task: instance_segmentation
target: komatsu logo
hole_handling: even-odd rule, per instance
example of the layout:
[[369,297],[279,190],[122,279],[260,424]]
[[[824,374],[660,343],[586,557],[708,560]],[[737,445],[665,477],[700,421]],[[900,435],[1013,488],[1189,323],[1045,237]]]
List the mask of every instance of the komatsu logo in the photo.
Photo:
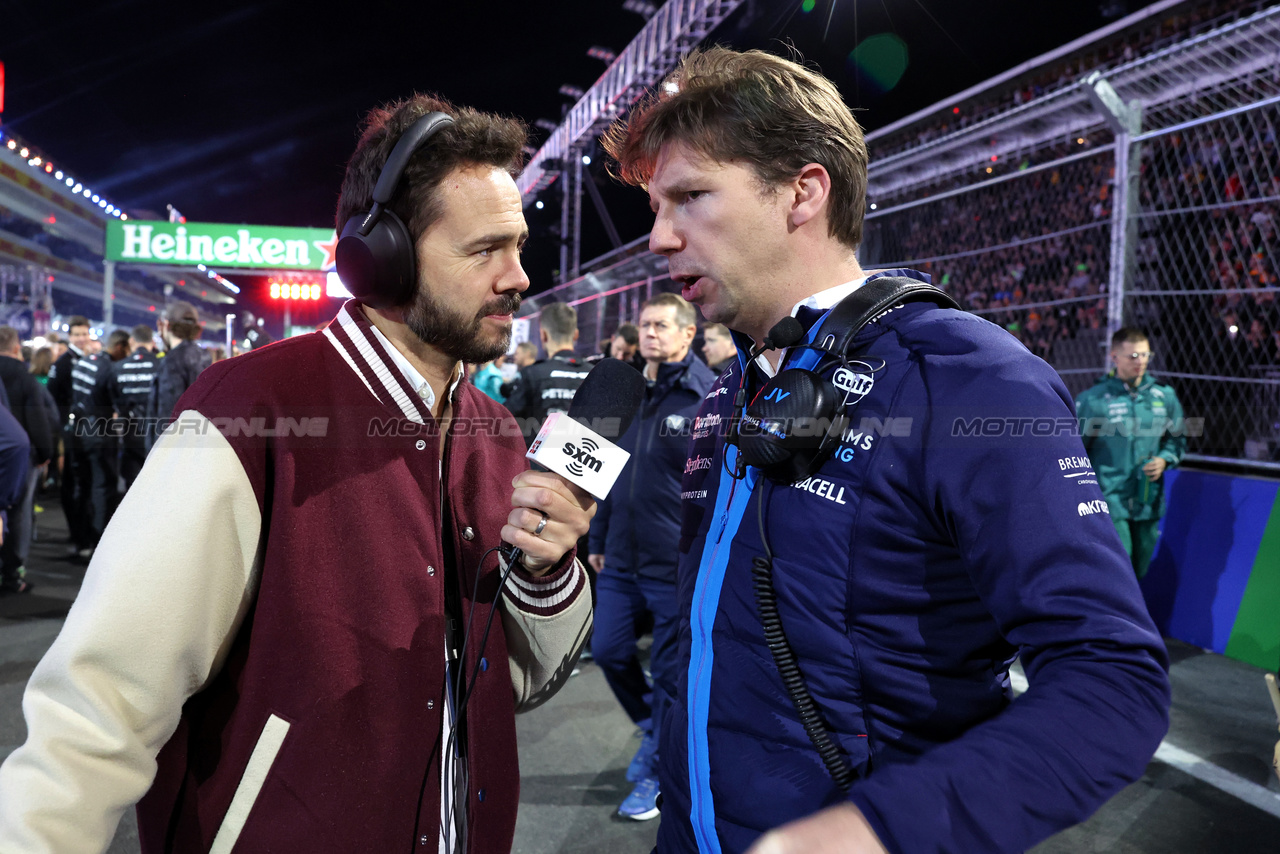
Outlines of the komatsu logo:
[[1086,502],[1081,502],[1078,506],[1078,515],[1082,517],[1085,516],[1103,513],[1110,515],[1109,508],[1105,500],[1094,500]]
[[603,461],[591,454],[600,448],[594,441],[588,438],[582,438],[580,447],[568,441],[562,446],[562,451],[573,459],[567,466],[571,473],[581,476],[587,468],[595,472],[601,472]]

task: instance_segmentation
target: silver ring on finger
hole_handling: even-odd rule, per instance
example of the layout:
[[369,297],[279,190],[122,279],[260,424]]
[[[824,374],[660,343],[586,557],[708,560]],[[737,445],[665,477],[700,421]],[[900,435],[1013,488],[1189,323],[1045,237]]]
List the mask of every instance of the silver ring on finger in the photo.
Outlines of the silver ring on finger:
[[531,533],[535,536],[540,536],[543,531],[546,527],[548,522],[548,517],[546,513],[540,510],[536,511],[541,513],[542,517],[535,529]]

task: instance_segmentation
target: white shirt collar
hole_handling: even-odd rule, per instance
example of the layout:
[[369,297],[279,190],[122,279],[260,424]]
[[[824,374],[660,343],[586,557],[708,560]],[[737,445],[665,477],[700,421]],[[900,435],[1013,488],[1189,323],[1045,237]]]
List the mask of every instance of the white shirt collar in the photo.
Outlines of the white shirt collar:
[[[436,402],[436,396],[430,384],[421,374],[375,325],[370,324],[370,329],[379,340],[389,357],[405,378],[408,383],[422,399],[429,410],[434,411]],[[447,397],[452,400],[456,389],[461,380],[463,373],[456,365],[454,376],[447,388]]]
[[[864,284],[870,276],[866,275],[859,278],[815,293],[796,303],[790,311],[792,317],[796,316],[801,308],[806,308],[825,311],[833,307]],[[757,365],[767,377],[772,378],[777,372],[763,353],[755,359]],[[789,348],[784,348],[779,355],[779,365],[784,362]]]

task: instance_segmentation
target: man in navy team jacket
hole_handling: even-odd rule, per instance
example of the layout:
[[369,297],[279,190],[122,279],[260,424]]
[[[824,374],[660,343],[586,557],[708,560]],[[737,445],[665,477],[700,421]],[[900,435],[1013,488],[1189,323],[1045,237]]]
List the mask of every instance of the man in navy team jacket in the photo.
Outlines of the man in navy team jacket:
[[[849,345],[865,375],[848,389],[851,423],[812,477],[778,483],[739,462],[722,429],[692,440],[682,486],[680,680],[661,740],[659,852],[1018,852],[1083,819],[1142,772],[1167,728],[1167,662],[1077,434],[1070,397],[1053,370],[996,326],[958,310],[918,302],[895,306],[869,323]],[[856,259],[866,202],[866,149],[860,129],[830,81],[798,65],[763,53],[714,49],[692,54],[606,141],[624,180],[646,188],[656,217],[649,248],[669,259],[670,275],[707,318],[734,329],[740,356],[708,393],[698,419],[729,425],[739,389],[752,401],[776,371],[799,367],[832,378],[838,363],[805,346],[770,351],[748,365],[745,350],[788,314],[796,317],[812,345],[830,310],[869,280]],[[770,552],[778,616],[819,720],[812,740],[767,645],[753,585],[753,564]],[[813,747],[822,731],[834,743],[828,757],[852,773],[846,790]],[[1020,655],[1031,688],[1016,700],[1009,691],[1009,666]]]
[[[695,309],[680,296],[666,292],[647,301],[640,314],[640,352],[645,361],[646,394],[637,416],[618,444],[632,455],[609,497],[600,502],[590,535],[590,560],[597,573],[597,621],[592,640],[592,653],[625,712],[646,733],[626,776],[637,785],[619,809],[620,816],[645,821],[658,816],[656,750],[662,717],[674,694],[678,668],[676,643],[677,619],[676,569],[681,510],[680,488],[688,443],[700,403],[716,378],[709,368],[693,355],[690,348],[696,329]],[[653,619],[653,643],[650,650],[652,698],[637,654],[636,631],[646,613]]]

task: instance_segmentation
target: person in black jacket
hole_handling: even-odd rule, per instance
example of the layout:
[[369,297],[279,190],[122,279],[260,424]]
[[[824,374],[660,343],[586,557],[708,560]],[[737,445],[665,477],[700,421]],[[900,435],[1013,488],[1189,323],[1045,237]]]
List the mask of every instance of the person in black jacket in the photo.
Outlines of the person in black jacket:
[[28,554],[34,520],[33,515],[35,490],[43,477],[53,453],[55,424],[51,424],[42,399],[43,391],[21,356],[21,340],[17,330],[9,326],[0,326],[0,378],[10,402],[10,410],[28,436],[31,450],[29,471],[20,500],[9,514],[9,534],[0,545],[0,584],[24,591],[30,587],[25,582],[25,562]]
[[82,540],[77,556],[88,559],[96,547],[111,513],[118,502],[116,495],[118,472],[117,456],[119,443],[111,432],[112,409],[107,390],[114,363],[127,355],[128,333],[116,329],[109,337],[106,346],[99,352],[86,355],[75,364],[72,374],[72,434],[82,461],[88,470],[89,482],[84,505],[85,514],[81,531]]
[[78,315],[68,318],[68,347],[56,360],[49,374],[48,388],[59,410],[59,429],[63,432],[64,452],[60,496],[72,543],[71,552],[86,558],[92,546],[91,538],[87,530],[89,496],[92,478],[91,466],[71,428],[72,390],[73,373],[77,363],[87,355],[90,341],[90,327],[87,318]]
[[160,336],[166,348],[155,375],[148,401],[149,448],[159,434],[158,422],[173,418],[176,402],[194,382],[201,372],[211,364],[211,358],[196,342],[203,330],[195,307],[186,301],[176,301],[169,306],[159,324]]
[[532,442],[545,418],[551,413],[567,411],[575,392],[591,369],[575,355],[574,346],[578,338],[577,313],[573,307],[562,303],[555,303],[542,310],[540,318],[540,337],[548,358],[521,369],[504,404],[518,420],[528,445]]
[[[640,317],[640,351],[645,361],[646,394],[638,414],[618,444],[633,455],[607,498],[599,502],[590,533],[590,564],[598,572],[596,614],[592,652],[615,695],[629,716],[645,733],[626,775],[637,785],[618,810],[621,816],[642,821],[657,816],[657,749],[661,719],[675,691],[678,677],[678,598],[676,580],[681,509],[681,486],[689,442],[699,407],[717,376],[690,351],[697,325],[693,306],[675,293],[658,294],[644,304]],[[650,615],[654,624],[650,663],[653,680],[651,703],[644,699],[649,690],[636,646],[637,629]]]
[[152,331],[147,325],[137,325],[130,333],[128,343],[130,355],[115,365],[108,391],[113,409],[124,422],[121,447],[120,473],[124,480],[126,490],[132,485],[145,461],[147,451],[146,438],[146,416],[151,387],[159,365]]

